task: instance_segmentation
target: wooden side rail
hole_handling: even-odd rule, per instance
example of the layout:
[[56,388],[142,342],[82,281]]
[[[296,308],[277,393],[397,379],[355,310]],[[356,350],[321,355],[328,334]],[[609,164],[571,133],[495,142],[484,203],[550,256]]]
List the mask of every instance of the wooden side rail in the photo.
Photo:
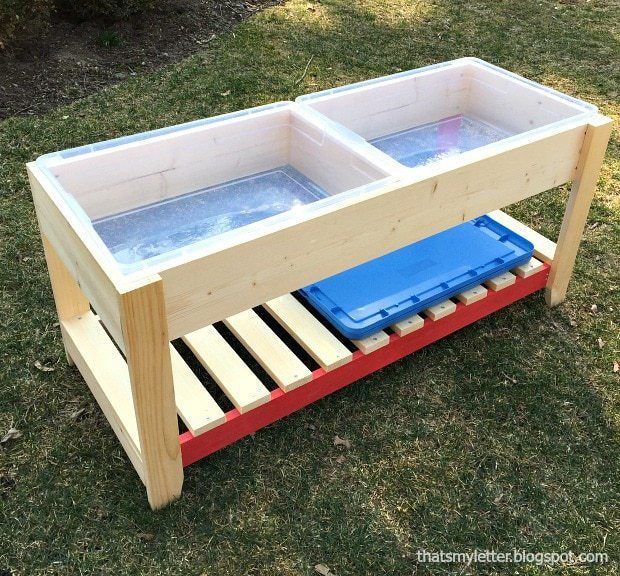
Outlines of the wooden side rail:
[[68,353],[79,370],[110,424],[143,482],[147,481],[142,455],[137,422],[132,395],[128,366],[125,360],[118,351],[95,315],[89,310],[75,317],[61,321],[61,327],[66,348]]

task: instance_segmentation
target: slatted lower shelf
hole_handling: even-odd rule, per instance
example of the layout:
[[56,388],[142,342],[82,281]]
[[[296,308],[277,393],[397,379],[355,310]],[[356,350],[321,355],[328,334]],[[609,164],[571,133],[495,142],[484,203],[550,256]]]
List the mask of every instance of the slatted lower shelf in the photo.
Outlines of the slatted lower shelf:
[[181,364],[173,367],[178,412],[189,430],[180,435],[183,464],[188,465],[365,376],[526,296],[545,287],[550,266],[533,258],[531,262],[495,278],[410,318],[397,323],[389,331],[381,331],[353,344],[357,350],[353,352],[291,294],[267,302],[263,307],[278,323],[318,364],[319,368],[311,371],[253,310],[226,319],[225,325],[279,387],[270,391],[250,369],[221,334],[212,326],[184,336],[184,341],[236,408],[224,412],[204,387],[199,388]]
[[[188,465],[289,414],[437,340],[544,287],[549,273],[550,266],[534,258],[528,263],[399,322],[362,340],[346,341],[291,293],[275,299],[254,310],[250,310],[225,319],[222,326],[208,326],[182,337],[187,348],[182,355],[176,343],[170,345],[172,369],[177,413],[189,431],[179,434],[183,464]],[[127,363],[95,315],[89,312],[60,322],[68,350],[137,468],[141,470],[140,445]],[[208,384],[204,373],[198,373],[201,364],[213,381]]]

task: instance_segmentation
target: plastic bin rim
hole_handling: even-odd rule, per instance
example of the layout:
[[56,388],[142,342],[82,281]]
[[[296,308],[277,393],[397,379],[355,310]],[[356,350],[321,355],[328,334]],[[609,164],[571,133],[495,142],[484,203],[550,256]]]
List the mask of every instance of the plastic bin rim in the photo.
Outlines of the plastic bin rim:
[[399,81],[409,77],[439,69],[458,66],[469,63],[482,67],[511,78],[521,83],[526,84],[533,88],[561,99],[589,114],[598,113],[598,107],[594,105],[537,82],[476,57],[470,56],[433,64],[417,68],[344,85],[312,93],[301,95],[296,98],[295,102],[303,104],[329,98],[332,95],[378,84]]
[[43,169],[49,168],[57,162],[71,158],[148,140],[158,137],[198,128],[212,124],[222,123],[232,120],[251,116],[255,116],[286,108],[293,109],[303,114],[300,106],[292,101],[280,101],[276,102],[199,119],[160,128],[100,141],[93,143],[47,153],[40,156],[36,159],[37,165]]

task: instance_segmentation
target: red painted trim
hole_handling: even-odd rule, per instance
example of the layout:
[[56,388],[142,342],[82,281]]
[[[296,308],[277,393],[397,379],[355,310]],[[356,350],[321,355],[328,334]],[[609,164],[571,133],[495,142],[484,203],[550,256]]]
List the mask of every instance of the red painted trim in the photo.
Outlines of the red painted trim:
[[468,306],[458,302],[456,312],[437,321],[426,319],[423,328],[403,337],[394,334],[390,335],[390,344],[367,355],[355,351],[351,362],[330,372],[319,369],[315,370],[311,382],[287,393],[277,389],[271,392],[271,401],[241,415],[235,408],[226,414],[226,422],[209,431],[195,437],[189,431],[180,435],[183,464],[187,466],[240,439],[292,413],[413,352],[545,287],[550,268],[547,264],[543,270],[525,279],[517,278],[515,284],[497,292],[490,290],[485,298]]

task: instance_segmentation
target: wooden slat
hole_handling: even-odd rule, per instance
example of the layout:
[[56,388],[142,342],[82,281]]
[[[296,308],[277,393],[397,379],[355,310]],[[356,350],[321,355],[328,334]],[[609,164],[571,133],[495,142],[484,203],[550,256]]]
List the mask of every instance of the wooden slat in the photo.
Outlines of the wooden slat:
[[540,271],[544,267],[543,263],[535,258],[531,258],[529,261],[517,267],[512,270],[513,273],[520,277],[525,278],[531,275]]
[[224,323],[235,335],[252,355],[284,391],[289,391],[312,380],[312,373],[303,363],[281,340],[253,310],[248,310],[225,319]]
[[189,347],[204,367],[218,384],[235,407],[242,413],[246,412],[269,401],[270,395],[268,390],[212,325],[183,336],[183,340]]
[[175,394],[175,399],[178,413],[192,434],[197,435],[211,429],[225,421],[225,414],[174,347],[170,344],[170,348]]
[[521,222],[510,216],[501,210],[496,210],[489,213],[488,216],[500,223],[529,241],[534,245],[534,256],[540,260],[549,264],[552,262],[555,254],[556,244],[552,241],[536,231],[530,228]]
[[392,325],[391,328],[394,332],[400,336],[404,336],[423,327],[424,323],[424,319],[418,314],[413,315]]
[[478,285],[457,295],[456,298],[461,302],[466,305],[468,305],[478,301],[486,297],[487,295],[487,290],[483,285]]
[[501,274],[484,282],[485,286],[495,291],[501,290],[515,283],[516,279],[516,276],[510,272],[505,272]]
[[145,483],[144,470],[140,450],[140,445],[127,364],[93,313],[89,311],[69,319],[61,319],[60,322],[67,350],[86,382],[141,478]]
[[425,315],[435,321],[440,319],[451,314],[456,311],[456,305],[452,300],[447,300],[440,303],[430,307],[424,310]]
[[291,294],[287,294],[264,303],[264,307],[297,342],[314,358],[321,367],[328,371],[352,361],[352,353],[318,320]]
[[383,331],[379,331],[368,336],[362,339],[352,340],[353,344],[364,354],[368,354],[389,344],[389,335]]

